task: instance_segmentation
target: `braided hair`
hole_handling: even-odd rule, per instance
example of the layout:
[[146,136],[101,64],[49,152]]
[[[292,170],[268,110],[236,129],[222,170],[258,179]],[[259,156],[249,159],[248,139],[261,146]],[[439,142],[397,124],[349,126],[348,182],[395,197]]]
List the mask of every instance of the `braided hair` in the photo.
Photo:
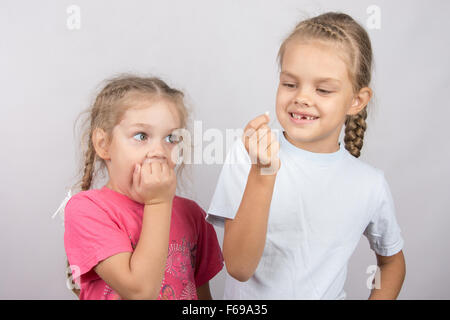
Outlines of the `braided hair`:
[[[95,129],[100,128],[107,133],[108,143],[111,141],[113,129],[120,121],[125,113],[128,109],[127,105],[128,99],[133,99],[141,97],[150,97],[158,96],[169,100],[174,103],[181,120],[181,127],[185,129],[187,122],[188,112],[184,102],[184,95],[181,91],[171,88],[162,80],[156,77],[151,77],[147,78],[124,74],[108,80],[103,88],[98,94],[92,106],[80,115],[87,114],[84,124],[85,128],[81,138],[81,146],[83,150],[83,157],[80,170],[81,178],[74,188],[78,188],[84,191],[91,189],[96,172],[100,171],[106,167],[104,160],[100,158],[97,154],[92,141],[92,137]],[[69,262],[67,260],[67,278],[72,282],[72,290],[79,298],[80,290],[75,286]]]
[[[297,39],[312,40],[316,39],[320,40],[331,41],[342,46],[348,54],[348,64],[354,93],[361,89],[369,86],[371,80],[372,62],[373,56],[370,38],[364,28],[348,15],[343,13],[329,12],[303,21],[297,24],[293,32],[285,39],[280,48],[278,55],[279,64],[282,65],[283,56],[288,42]],[[345,138],[344,136],[345,148],[355,157],[359,158],[363,144],[364,134],[367,128],[366,117],[367,119],[367,106],[355,115],[347,115],[345,122]]]

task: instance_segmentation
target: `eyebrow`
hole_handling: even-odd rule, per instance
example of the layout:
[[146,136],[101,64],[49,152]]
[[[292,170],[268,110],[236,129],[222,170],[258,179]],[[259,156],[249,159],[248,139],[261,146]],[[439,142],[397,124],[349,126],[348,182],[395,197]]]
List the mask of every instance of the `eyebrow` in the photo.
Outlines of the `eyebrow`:
[[[155,126],[149,125],[151,124],[141,123],[133,123],[135,124],[131,124],[130,127],[135,127],[148,128],[150,129],[154,127]],[[180,128],[177,127],[175,128],[173,128],[168,131],[173,131]]]
[[290,77],[297,78],[296,76],[286,71],[281,71],[280,73],[281,75],[285,75]]
[[129,125],[132,127],[139,127],[152,128],[153,126],[148,124],[142,123],[136,123]]
[[[341,81],[337,79],[329,77],[321,77],[323,78],[318,78],[314,80],[317,82],[337,82],[339,85],[341,82]],[[281,71],[281,74],[284,75],[297,79],[297,76],[289,72],[285,71]]]

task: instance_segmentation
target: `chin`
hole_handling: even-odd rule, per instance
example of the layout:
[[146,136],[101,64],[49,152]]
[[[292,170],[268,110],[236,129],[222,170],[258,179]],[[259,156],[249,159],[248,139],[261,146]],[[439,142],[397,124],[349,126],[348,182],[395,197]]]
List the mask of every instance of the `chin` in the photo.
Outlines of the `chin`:
[[294,142],[303,143],[301,144],[309,143],[313,142],[317,140],[315,136],[304,132],[298,132],[298,130],[286,130],[285,128],[286,135],[289,136],[285,138],[288,138]]
[[292,124],[288,122],[286,123],[281,122],[280,125],[281,123],[282,128],[291,139],[298,140],[302,142],[309,142],[313,140],[316,135],[313,131],[317,131],[311,128],[305,127],[299,127]]

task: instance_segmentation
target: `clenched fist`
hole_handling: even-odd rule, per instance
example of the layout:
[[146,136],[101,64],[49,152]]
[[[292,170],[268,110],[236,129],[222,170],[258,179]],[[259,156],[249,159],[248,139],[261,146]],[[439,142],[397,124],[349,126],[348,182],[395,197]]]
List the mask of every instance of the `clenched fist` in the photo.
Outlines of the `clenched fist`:
[[261,174],[275,174],[279,170],[281,163],[278,155],[279,151],[279,143],[275,134],[273,133],[268,125],[270,119],[267,114],[263,114],[250,121],[245,128],[242,139],[246,149],[250,157],[252,165],[258,166],[261,170]]
[[152,205],[172,201],[176,190],[176,175],[173,168],[170,168],[167,161],[151,161],[147,159],[141,164],[136,164],[133,174],[133,182],[132,191],[135,198],[146,205]]

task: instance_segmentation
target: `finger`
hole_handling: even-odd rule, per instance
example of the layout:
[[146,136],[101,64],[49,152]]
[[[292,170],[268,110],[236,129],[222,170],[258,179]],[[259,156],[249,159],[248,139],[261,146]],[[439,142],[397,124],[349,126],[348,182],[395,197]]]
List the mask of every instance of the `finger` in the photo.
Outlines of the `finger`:
[[258,144],[257,150],[258,154],[258,160],[259,158],[261,164],[265,165],[268,164],[268,163],[266,159],[267,149],[268,149],[271,142],[271,133],[270,129],[267,125],[263,125],[257,132]]
[[170,167],[170,165],[168,164],[166,164],[163,169],[165,173],[164,172],[164,176],[167,180],[171,181],[176,180],[175,168]]
[[140,182],[140,188],[141,188],[148,184],[150,178],[152,173],[151,170],[151,166],[148,160],[144,160],[144,161],[140,167],[140,178],[139,176]]
[[[269,121],[269,118],[267,114],[264,114],[250,121],[244,130],[243,140],[244,144],[248,150],[249,147],[248,142],[255,133],[256,132],[262,128],[268,128],[270,131],[270,127],[267,125]],[[261,138],[265,135],[263,134],[262,133]]]
[[251,138],[257,131],[254,129],[250,127],[245,129],[242,138],[243,142],[247,149],[248,149],[248,143]]
[[279,164],[278,164],[280,161],[279,157],[280,145],[277,140],[270,146],[268,157],[269,156],[271,160],[271,166],[276,167],[277,169],[279,168]]
[[256,164],[258,161],[258,139],[257,132],[253,132],[255,133],[249,137],[246,142],[246,147],[252,164]]
[[[267,136],[271,133],[271,129],[270,128],[267,124],[263,124],[257,131],[258,137],[258,143],[264,139]],[[269,138],[266,138],[266,140],[269,140]]]
[[250,121],[247,125],[244,130],[244,132],[249,129],[252,128],[254,129],[252,130],[258,130],[260,126],[264,124],[268,124],[270,120],[269,116],[267,114],[263,114]]
[[273,145],[278,144],[278,140],[276,135],[274,134],[276,133],[270,132],[267,136],[268,141],[266,150],[270,150],[270,149]]
[[152,167],[152,174],[156,176],[161,176],[161,163],[157,161],[151,163]]
[[280,146],[278,142],[279,141],[274,141],[269,147],[267,151],[268,153],[268,155],[272,160],[275,159],[279,158],[279,154]]
[[270,139],[270,141],[268,141],[266,147],[263,142],[259,144],[260,148],[259,150],[260,154],[260,160],[261,164],[266,165],[268,165],[275,161],[274,160],[278,159],[279,148],[279,144],[276,136],[273,132],[270,135],[265,138]]
[[264,122],[256,131],[254,128],[250,127],[245,131],[244,132],[244,137],[247,138],[246,140],[250,139],[256,134],[258,142],[262,138],[268,133],[272,131],[271,130],[269,126],[265,123]]
[[168,177],[169,175],[169,167],[167,162],[163,162],[162,164],[161,162],[161,175],[164,177]]
[[140,164],[135,164],[135,168],[134,168],[132,180],[132,184],[139,187],[141,179],[140,178],[141,168]]
[[267,149],[267,147],[262,144],[259,144],[258,147],[259,147],[258,152],[258,156],[259,164],[260,164],[264,166],[269,165],[271,160],[270,157],[270,153]]
[[151,163],[149,159],[146,159],[143,164],[141,168],[142,173],[141,176],[144,174],[150,174],[150,175],[152,174],[152,170]]

